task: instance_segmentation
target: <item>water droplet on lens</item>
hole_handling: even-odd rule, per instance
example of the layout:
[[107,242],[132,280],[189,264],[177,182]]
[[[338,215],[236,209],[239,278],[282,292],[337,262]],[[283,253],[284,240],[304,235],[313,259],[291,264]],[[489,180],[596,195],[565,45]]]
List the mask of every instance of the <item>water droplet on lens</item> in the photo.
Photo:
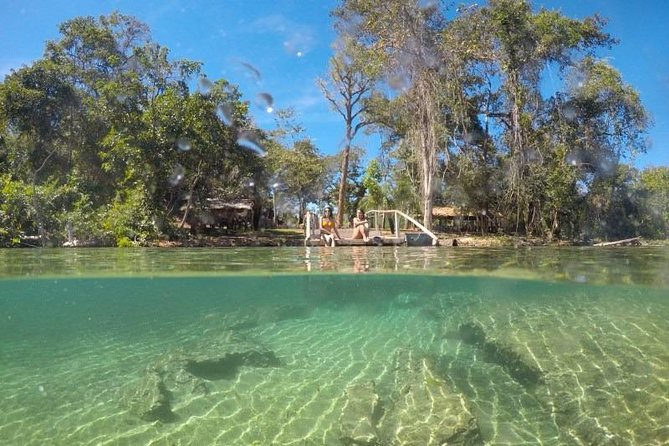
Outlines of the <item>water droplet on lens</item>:
[[232,108],[226,103],[221,103],[217,106],[216,113],[218,117],[224,125],[231,126],[233,125],[233,117]]
[[180,151],[184,152],[189,151],[192,147],[192,145],[189,139],[185,137],[179,137],[176,141],[177,147]]
[[185,175],[185,168],[180,164],[176,164],[169,178],[169,182],[172,186],[176,186],[177,185],[184,179]]
[[214,87],[214,83],[208,79],[204,76],[200,76],[198,83],[198,86],[201,93],[206,96],[210,94],[213,87]]
[[481,131],[480,130],[475,128],[465,132],[463,136],[464,141],[469,144],[474,144],[478,143],[483,139],[483,135]]
[[577,117],[577,113],[576,109],[573,105],[567,104],[562,107],[562,113],[565,119],[572,121],[576,119]]
[[243,147],[251,150],[262,157],[265,153],[265,149],[259,141],[257,135],[252,131],[248,130],[244,130],[239,133],[236,143]]
[[581,164],[582,162],[581,157],[579,153],[575,151],[570,151],[566,156],[565,161],[569,164],[573,166],[577,166]]
[[209,211],[205,211],[201,213],[200,212],[199,218],[201,223],[205,225],[210,225],[214,224],[216,219],[215,218],[213,214]]
[[273,113],[273,98],[271,94],[264,92],[262,92],[256,95],[256,104],[261,108],[265,110],[269,113]]
[[139,71],[140,67],[139,61],[138,61],[136,57],[132,56],[126,60],[122,67],[124,70],[129,72],[132,71]]
[[408,90],[410,85],[410,81],[407,77],[400,74],[394,74],[389,77],[387,81],[389,86],[394,90],[400,92]]
[[310,32],[294,32],[289,38],[283,42],[283,46],[285,50],[288,54],[297,56],[298,57],[302,57],[305,53],[313,44],[314,38]]
[[249,75],[257,82],[259,82],[261,78],[261,74],[259,70],[249,63],[245,62],[242,61],[241,64],[246,70]]
[[[439,6],[438,1],[439,0],[421,0],[419,3],[419,7],[422,9],[427,10],[436,8]],[[468,6],[470,7],[474,7],[477,5],[475,4]]]
[[600,159],[597,163],[597,167],[599,171],[599,172],[605,176],[611,176],[615,174],[616,170],[616,166],[614,162],[608,159]]
[[543,160],[542,159],[540,152],[535,149],[530,149],[525,152],[525,157],[528,163],[539,163]]

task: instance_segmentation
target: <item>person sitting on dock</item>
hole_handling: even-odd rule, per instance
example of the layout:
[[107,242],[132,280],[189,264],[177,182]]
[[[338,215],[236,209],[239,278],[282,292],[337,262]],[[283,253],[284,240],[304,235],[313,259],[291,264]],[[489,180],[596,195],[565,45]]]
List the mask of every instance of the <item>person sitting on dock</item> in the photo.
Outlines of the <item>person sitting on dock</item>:
[[326,246],[335,246],[335,240],[339,240],[341,238],[339,234],[336,226],[336,222],[333,216],[333,209],[329,206],[324,209],[324,214],[321,219],[320,224],[321,238]]
[[366,242],[370,241],[369,240],[369,224],[366,218],[363,210],[359,209],[356,212],[356,216],[353,220],[353,230],[352,239],[362,239]]

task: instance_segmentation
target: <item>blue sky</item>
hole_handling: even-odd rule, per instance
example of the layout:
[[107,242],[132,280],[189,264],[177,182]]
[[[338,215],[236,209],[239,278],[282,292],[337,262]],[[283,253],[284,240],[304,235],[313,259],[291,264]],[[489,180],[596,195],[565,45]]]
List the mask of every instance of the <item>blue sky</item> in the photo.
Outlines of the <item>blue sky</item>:
[[[204,71],[210,79],[224,78],[239,86],[245,98],[253,102],[258,93],[268,92],[274,97],[274,108],[294,107],[300,120],[322,153],[331,154],[339,150],[343,141],[343,127],[339,115],[331,110],[314,82],[317,76],[325,77],[334,38],[329,12],[338,2],[334,0],[220,0],[211,1],[163,0],[0,0],[0,76],[42,56],[45,41],[58,38],[58,24],[79,15],[99,16],[116,10],[135,17],[149,25],[154,40],[170,48],[172,58],[185,58],[204,62]],[[622,41],[617,47],[598,53],[621,71],[625,81],[636,88],[655,122],[650,132],[650,146],[647,154],[636,158],[636,166],[669,166],[669,2],[664,0],[534,0],[534,6],[560,10],[567,16],[580,18],[597,13],[610,20],[605,30]],[[253,115],[259,127],[269,129],[273,127],[274,117],[259,106],[253,106]],[[371,157],[377,152],[378,139],[364,137],[354,142],[365,147]]]

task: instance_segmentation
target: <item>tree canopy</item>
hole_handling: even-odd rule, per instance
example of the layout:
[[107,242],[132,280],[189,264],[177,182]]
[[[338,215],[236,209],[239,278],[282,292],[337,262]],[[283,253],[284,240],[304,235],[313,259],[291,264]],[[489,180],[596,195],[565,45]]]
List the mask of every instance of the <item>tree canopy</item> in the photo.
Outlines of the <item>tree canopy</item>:
[[[141,244],[157,238],[182,236],[185,225],[205,216],[208,199],[251,201],[256,228],[278,192],[282,196],[280,211],[295,215],[299,223],[309,206],[336,202],[340,217],[358,207],[396,207],[422,217],[426,226],[442,228],[444,221],[433,222],[433,206],[451,206],[482,221],[496,219],[496,230],[559,239],[617,238],[639,235],[662,238],[669,232],[667,167],[633,169],[634,156],[647,150],[647,129],[653,124],[636,91],[600,53],[617,41],[605,31],[606,19],[596,16],[573,20],[558,11],[535,9],[529,0],[498,0],[453,9],[442,3],[411,0],[342,0],[331,13],[339,39],[326,76],[318,82],[325,99],[345,122],[345,142],[340,154],[323,155],[292,110],[276,110],[277,128],[273,132],[256,129],[241,90],[226,79],[207,79],[200,61],[172,59],[168,48],[153,40],[147,24],[117,12],[101,17],[76,17],[61,24],[59,38],[46,43],[42,58],[10,72],[0,85],[0,245],[11,246],[28,237],[43,245],[58,245],[73,237],[109,245]],[[368,149],[354,145],[354,137],[361,130],[381,134],[379,155],[365,164]]]

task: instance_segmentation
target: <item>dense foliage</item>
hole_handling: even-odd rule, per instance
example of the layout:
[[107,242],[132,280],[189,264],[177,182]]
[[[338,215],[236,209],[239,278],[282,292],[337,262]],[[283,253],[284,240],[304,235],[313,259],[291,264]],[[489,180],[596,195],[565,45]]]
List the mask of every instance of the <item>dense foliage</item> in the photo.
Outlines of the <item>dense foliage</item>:
[[[605,21],[597,16],[576,20],[548,10],[534,11],[528,0],[490,0],[486,5],[463,7],[453,11],[439,3],[410,0],[343,0],[333,14],[339,39],[327,79],[319,82],[326,98],[345,121],[345,142],[340,154],[326,158],[303,132],[291,110],[277,111],[277,131],[267,133],[254,128],[247,104],[235,85],[203,77],[201,62],[169,59],[169,50],[152,40],[147,26],[120,12],[98,18],[78,17],[61,24],[59,39],[47,43],[43,57],[10,73],[0,85],[0,245],[11,246],[30,238],[43,247],[75,240],[110,245],[137,245],[162,237],[180,237],[187,223],[202,214],[209,198],[232,201],[245,199],[253,203],[255,227],[273,205],[299,222],[310,204],[338,203],[341,218],[358,207],[395,207],[421,216],[430,227],[433,205],[449,205],[483,219],[497,215],[504,231],[556,239],[623,238],[639,235],[664,239],[669,233],[669,167],[657,167],[639,171],[629,166],[635,155],[647,150],[646,131],[651,122],[636,92],[607,61],[595,57],[596,51],[616,43],[604,30]],[[363,129],[383,135],[379,158],[363,166],[364,150],[352,144],[357,131]]]
[[[450,10],[440,2],[420,2],[413,0],[344,0],[333,13],[337,30],[343,40],[354,41],[358,49],[352,54],[363,73],[372,72],[377,80],[365,99],[365,118],[387,137],[382,151],[387,200],[422,215],[425,225],[432,225],[432,205],[454,206],[463,214],[475,215],[479,222],[494,218],[508,232],[574,240],[636,236],[667,237],[664,209],[668,205],[658,187],[648,192],[649,174],[631,169],[628,164],[647,148],[646,133],[651,121],[636,91],[624,82],[619,72],[606,61],[595,57],[597,51],[618,43],[604,31],[605,20],[597,15],[576,21],[556,11],[534,10],[529,0],[489,0],[484,6],[475,4]],[[651,170],[667,173],[666,167]],[[482,231],[491,226],[480,224]]]
[[[110,245],[141,244],[158,237],[177,237],[186,223],[201,215],[207,199],[236,200],[245,198],[253,201],[257,216],[268,205],[272,169],[278,169],[274,162],[284,148],[269,141],[267,136],[253,127],[246,102],[242,101],[240,92],[225,80],[212,81],[201,75],[201,63],[185,60],[170,61],[168,49],[152,41],[147,27],[133,18],[115,13],[101,18],[81,17],[65,22],[60,28],[61,39],[47,43],[44,57],[9,74],[0,86],[0,244],[9,246],[31,238],[36,245],[59,245],[67,240]],[[304,202],[315,194],[303,184],[292,185],[293,176],[282,183]],[[320,157],[314,147],[304,142],[297,149],[301,157]],[[304,174],[320,176],[317,166]],[[265,158],[265,149],[272,155]]]

